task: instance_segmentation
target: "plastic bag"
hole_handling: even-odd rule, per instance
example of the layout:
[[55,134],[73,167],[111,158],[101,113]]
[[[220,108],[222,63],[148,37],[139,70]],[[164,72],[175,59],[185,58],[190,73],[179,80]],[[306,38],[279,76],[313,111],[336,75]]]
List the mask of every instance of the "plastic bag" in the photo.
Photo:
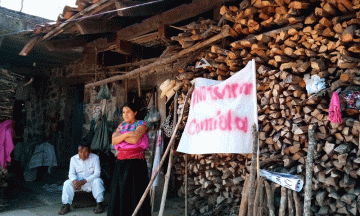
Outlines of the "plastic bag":
[[107,85],[107,84],[103,85],[102,85],[99,92],[97,97],[99,100],[106,99],[110,99],[110,91]]
[[312,74],[311,79],[309,74],[307,74],[304,76],[304,80],[306,84],[306,88],[308,95],[312,94],[317,93],[323,89],[325,89],[325,79],[323,78],[321,78],[317,75],[313,75]]
[[151,122],[158,122],[160,119],[160,113],[154,108],[156,107],[151,107],[149,112],[148,114],[149,116],[148,121]]

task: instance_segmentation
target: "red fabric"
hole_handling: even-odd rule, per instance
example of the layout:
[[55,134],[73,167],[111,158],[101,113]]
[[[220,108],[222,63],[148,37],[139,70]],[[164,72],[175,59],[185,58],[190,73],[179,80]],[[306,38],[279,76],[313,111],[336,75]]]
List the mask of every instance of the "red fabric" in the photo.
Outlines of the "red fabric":
[[144,149],[140,147],[136,147],[138,148],[133,148],[129,149],[119,148],[117,149],[118,153],[117,158],[118,160],[133,159],[144,159]]
[[332,123],[341,123],[342,121],[341,114],[340,103],[339,96],[337,92],[334,92],[332,96],[329,108],[329,118]]

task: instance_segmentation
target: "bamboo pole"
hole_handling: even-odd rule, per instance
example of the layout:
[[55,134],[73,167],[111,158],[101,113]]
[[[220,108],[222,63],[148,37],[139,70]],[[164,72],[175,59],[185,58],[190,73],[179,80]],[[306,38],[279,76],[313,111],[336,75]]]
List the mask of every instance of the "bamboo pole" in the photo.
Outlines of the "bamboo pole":
[[93,87],[112,82],[136,76],[138,74],[145,73],[143,74],[150,73],[151,73],[151,69],[158,67],[164,64],[167,64],[173,62],[177,60],[185,55],[200,49],[201,48],[205,47],[214,42],[226,37],[230,36],[230,26],[226,25],[223,28],[222,32],[209,39],[202,42],[200,42],[188,48],[181,51],[174,55],[167,58],[161,59],[155,62],[150,64],[143,67],[138,68],[128,73],[127,74],[114,76],[103,80],[91,83],[85,85],[85,88]]
[[303,215],[306,216],[310,216],[311,214],[311,207],[312,187],[313,167],[314,152],[316,143],[315,136],[315,130],[314,125],[310,125],[309,128],[308,132],[309,142],[306,161],[306,179],[304,191],[305,191],[304,198],[304,211]]
[[257,172],[256,173],[257,167],[257,161],[258,141],[258,133],[257,128],[255,123],[252,128],[253,138],[253,144],[251,166],[249,181],[249,185],[248,210],[248,216],[253,216],[254,205],[255,193],[255,183]]
[[[175,136],[180,124],[184,113],[185,108],[186,107],[184,106],[181,113],[180,117],[172,135],[171,139],[170,139],[168,147],[166,149],[157,169],[154,175],[151,179],[144,193],[137,206],[132,215],[133,216],[135,216],[139,210],[147,195],[151,187],[151,186],[155,180],[156,177],[160,171],[160,169],[162,166],[168,153],[169,153],[171,147],[174,143],[175,139]],[[190,91],[188,93],[186,97],[185,102],[184,104],[186,105],[187,102],[193,90],[193,86]]]
[[[161,216],[163,215],[165,207],[167,194],[170,177],[171,170],[172,164],[173,154],[174,150],[174,146],[172,144],[170,152],[169,159],[166,176],[165,177],[165,182],[164,186],[163,191],[160,208],[159,213],[158,215]],[[174,127],[172,128],[175,128],[177,120],[177,114],[178,94],[176,91],[174,99],[174,122],[173,120]]]

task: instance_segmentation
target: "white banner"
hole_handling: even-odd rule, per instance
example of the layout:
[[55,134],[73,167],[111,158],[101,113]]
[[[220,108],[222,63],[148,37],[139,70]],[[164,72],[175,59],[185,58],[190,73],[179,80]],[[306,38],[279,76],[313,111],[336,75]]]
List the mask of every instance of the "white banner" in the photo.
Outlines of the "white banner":
[[295,191],[299,192],[302,190],[304,182],[299,177],[289,174],[280,173],[264,170],[260,170],[260,176],[262,176],[269,180],[274,182],[282,186]]
[[232,153],[252,153],[252,125],[257,122],[257,111],[255,69],[255,61],[251,60],[243,69],[224,81],[218,81],[201,78],[194,79],[195,87],[191,100],[191,104],[188,119],[178,147],[177,151],[190,154]]

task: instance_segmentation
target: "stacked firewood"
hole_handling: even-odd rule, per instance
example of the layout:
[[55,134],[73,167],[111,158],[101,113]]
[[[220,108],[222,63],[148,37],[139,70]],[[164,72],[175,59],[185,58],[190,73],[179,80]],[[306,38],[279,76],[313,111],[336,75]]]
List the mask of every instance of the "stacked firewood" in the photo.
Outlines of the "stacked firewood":
[[[255,59],[257,64],[257,87],[259,134],[259,144],[261,153],[260,164],[265,161],[276,158],[277,162],[264,167],[271,170],[291,173],[305,178],[305,159],[307,155],[308,139],[307,134],[309,125],[317,125],[316,133],[317,143],[315,150],[313,188],[313,204],[311,210],[318,215],[357,215],[360,211],[360,195],[357,180],[360,175],[359,158],[360,152],[359,148],[360,130],[359,111],[355,109],[347,109],[346,101],[341,99],[343,123],[337,124],[331,123],[328,116],[328,109],[333,91],[340,92],[340,98],[352,86],[360,84],[359,56],[360,50],[358,43],[360,39],[360,1],[334,1],[328,0],[305,2],[285,0],[259,1],[242,1],[239,6],[223,6],[219,12],[224,16],[218,23],[223,24],[224,19],[232,27],[233,35],[239,34],[236,39],[230,38],[212,45],[190,65],[181,69],[178,78],[185,81],[182,95],[179,99],[179,104],[183,103],[192,79],[202,77],[219,80],[224,80],[246,65],[251,59]],[[250,164],[249,157],[245,155],[191,155],[188,164],[189,204],[192,215],[227,215],[231,212],[231,207],[239,207],[243,183]],[[185,48],[216,34],[217,23],[210,20],[202,20],[182,28],[184,32],[173,38]],[[305,75],[317,75],[326,80],[326,88],[315,94],[307,94]],[[175,166],[179,180],[184,181],[184,159],[180,156]],[[211,66],[196,68],[203,57]],[[274,205],[279,206],[280,202],[275,195]],[[180,196],[184,194],[184,186],[179,191]],[[279,188],[274,193],[281,193]],[[187,117],[183,118],[185,124]]]

